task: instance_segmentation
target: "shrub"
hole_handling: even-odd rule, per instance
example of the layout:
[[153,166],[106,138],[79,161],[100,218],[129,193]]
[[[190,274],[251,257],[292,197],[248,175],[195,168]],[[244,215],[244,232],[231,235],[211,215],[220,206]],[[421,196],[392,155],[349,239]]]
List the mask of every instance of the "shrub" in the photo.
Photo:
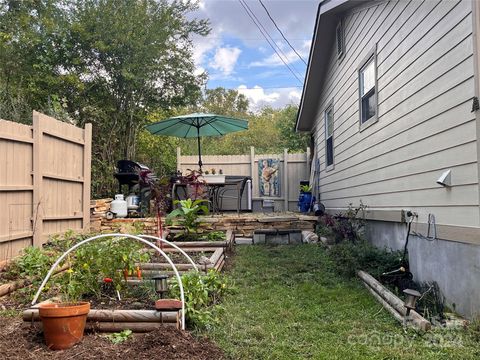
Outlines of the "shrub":
[[24,249],[22,255],[17,259],[14,262],[9,268],[9,273],[16,276],[24,278],[25,277],[31,277],[32,279],[36,279],[44,277],[53,263],[52,257],[47,255],[44,250],[37,247],[33,247],[29,246]]
[[[234,290],[230,280],[226,275],[223,275],[217,271],[212,269],[205,274],[195,271],[191,271],[181,276],[184,289],[186,314],[186,319],[189,324],[198,328],[207,327],[212,324],[219,320],[213,315],[213,307],[218,307],[221,300],[225,294],[233,292]],[[170,292],[172,297],[180,298],[180,292],[178,283],[175,278],[171,284]]]
[[344,241],[331,247],[328,252],[329,256],[332,260],[337,271],[342,275],[348,277],[354,277],[359,269],[366,271],[378,279],[382,273],[400,267],[402,255],[401,251],[390,251],[386,248],[382,249],[376,247],[370,244],[367,241],[363,240],[355,243]]
[[350,203],[346,211],[342,213],[339,213],[333,216],[328,214],[323,215],[319,221],[319,225],[317,229],[317,234],[325,236],[332,236],[337,244],[345,240],[352,242],[361,241],[364,237],[365,220],[363,216],[367,206],[360,201],[359,207],[354,208],[351,203]]

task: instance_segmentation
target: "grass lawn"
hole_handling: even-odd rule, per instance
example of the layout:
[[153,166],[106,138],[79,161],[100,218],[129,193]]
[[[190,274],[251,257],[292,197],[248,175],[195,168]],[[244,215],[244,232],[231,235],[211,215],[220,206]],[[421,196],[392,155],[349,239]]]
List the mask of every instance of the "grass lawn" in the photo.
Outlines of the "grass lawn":
[[472,334],[462,330],[454,331],[438,330],[424,334],[411,330],[405,332],[400,324],[389,315],[356,280],[345,280],[329,270],[331,266],[325,250],[315,245],[273,247],[255,246],[238,246],[233,268],[230,272],[238,289],[237,293],[228,297],[223,303],[224,310],[219,314],[220,323],[204,332],[212,339],[233,359],[480,359],[480,343],[474,341]]

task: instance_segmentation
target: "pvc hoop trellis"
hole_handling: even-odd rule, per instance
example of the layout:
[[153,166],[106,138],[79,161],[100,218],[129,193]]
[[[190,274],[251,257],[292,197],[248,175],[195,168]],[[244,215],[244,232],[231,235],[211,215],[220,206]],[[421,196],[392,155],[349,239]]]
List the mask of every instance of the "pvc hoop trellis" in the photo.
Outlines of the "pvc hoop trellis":
[[41,292],[55,269],[66,256],[71,252],[84,244],[97,239],[113,237],[128,238],[136,240],[146,244],[153,248],[161,254],[173,268],[174,272],[179,284],[180,294],[182,305],[182,315],[181,313],[182,330],[185,330],[185,304],[184,291],[182,281],[179,273],[175,265],[169,257],[158,247],[154,244],[147,240],[140,238],[142,237],[126,234],[102,234],[84,240],[76,244],[62,254],[52,266],[44,279],[37,292],[31,304],[35,305]]
[[151,235],[139,235],[137,236],[143,238],[147,239],[151,239],[165,243],[171,246],[176,249],[187,258],[187,259],[192,265],[197,272],[199,271],[197,266],[190,256],[183,250],[180,247],[173,243],[162,238],[153,236]]

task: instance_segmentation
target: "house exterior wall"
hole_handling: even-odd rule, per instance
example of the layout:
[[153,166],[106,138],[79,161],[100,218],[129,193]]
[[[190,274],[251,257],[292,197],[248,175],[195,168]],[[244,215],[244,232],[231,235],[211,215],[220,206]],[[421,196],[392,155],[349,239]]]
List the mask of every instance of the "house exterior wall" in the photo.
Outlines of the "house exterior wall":
[[[480,313],[480,278],[477,273],[480,259],[480,240],[479,170],[477,134],[480,127],[471,106],[479,73],[475,63],[473,0],[419,1],[374,1],[357,6],[342,17],[345,36],[345,55],[338,60],[335,49],[331,49],[331,55],[317,110],[313,133],[315,140],[315,154],[320,164],[319,198],[330,212],[336,212],[347,207],[350,203],[356,206],[362,201],[375,216],[370,216],[367,235],[376,245],[395,249],[403,246],[406,230],[403,216],[405,209],[418,213],[412,228],[419,234],[426,235],[429,213],[435,216],[437,240],[430,242],[422,237],[412,236],[409,248],[411,267],[417,281],[437,281],[447,298],[447,302],[464,315],[471,316]],[[378,121],[360,130],[358,67],[375,46],[377,59],[378,105]],[[325,161],[325,134],[324,111],[332,99],[334,104],[334,167],[327,171]],[[447,168],[452,170],[452,187],[445,188],[435,182]]]
[[[361,199],[370,209],[409,209],[418,213],[418,222],[426,223],[429,212],[435,215],[437,224],[476,227],[480,226],[480,217],[475,114],[471,112],[475,86],[472,31],[472,3],[468,0],[458,1],[409,1],[373,2],[368,6],[355,9],[344,17],[346,43],[344,59],[338,60],[334,49],[318,106],[314,132],[317,156],[320,160],[320,198],[326,207],[332,209],[345,208],[348,203],[358,204]],[[359,130],[358,79],[358,65],[376,44],[377,48],[378,121],[362,131]],[[327,172],[325,164],[325,143],[324,110],[332,98],[334,103],[334,168]],[[445,169],[452,169],[452,188],[445,188],[435,183]]]

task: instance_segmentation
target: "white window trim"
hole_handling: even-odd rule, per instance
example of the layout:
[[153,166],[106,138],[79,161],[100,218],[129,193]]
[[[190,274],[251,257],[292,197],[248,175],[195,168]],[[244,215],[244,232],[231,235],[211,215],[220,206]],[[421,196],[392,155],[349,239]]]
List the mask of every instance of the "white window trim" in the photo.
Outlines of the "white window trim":
[[[334,140],[334,135],[335,131],[334,122],[335,119],[334,114],[334,103],[333,98],[327,105],[324,111],[324,115],[325,137],[325,171],[330,171],[334,169],[335,167],[335,161]],[[328,126],[327,121],[327,113],[331,108],[333,120],[333,128],[331,136],[332,139],[332,156],[333,160],[332,164],[328,165],[327,164],[327,140],[330,136],[327,136],[327,130]]]
[[[359,110],[359,131],[361,132],[367,128],[378,122],[378,84],[377,61],[377,45],[375,44],[374,48],[368,53],[362,61],[357,69],[358,82]],[[370,118],[362,123],[362,106],[361,83],[361,79],[360,72],[364,69],[367,64],[372,58],[374,62],[375,84],[375,115]]]

